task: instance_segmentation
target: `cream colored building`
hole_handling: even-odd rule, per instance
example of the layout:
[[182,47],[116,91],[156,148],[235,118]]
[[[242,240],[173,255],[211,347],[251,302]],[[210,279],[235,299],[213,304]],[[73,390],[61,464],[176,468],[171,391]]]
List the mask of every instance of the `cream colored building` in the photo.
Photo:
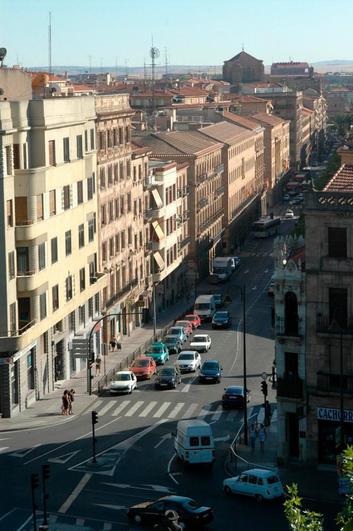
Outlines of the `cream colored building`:
[[[54,98],[25,101],[0,101],[0,120],[2,131],[0,139],[1,212],[2,281],[0,285],[2,302],[0,313],[1,326],[0,349],[0,412],[5,417],[15,416],[34,401],[53,390],[55,381],[67,379],[85,366],[87,351],[82,352],[82,342],[88,335],[95,317],[100,311],[99,294],[106,280],[98,270],[97,205],[96,175],[95,108],[93,97]],[[92,348],[99,349],[101,341],[100,330],[95,331]]]

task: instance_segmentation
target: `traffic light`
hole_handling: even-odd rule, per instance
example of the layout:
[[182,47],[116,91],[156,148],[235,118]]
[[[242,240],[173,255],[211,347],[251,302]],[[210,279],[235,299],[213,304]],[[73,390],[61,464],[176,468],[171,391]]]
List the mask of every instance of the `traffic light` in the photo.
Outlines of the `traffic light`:
[[98,423],[98,413],[96,411],[92,411],[92,424],[94,425]]
[[267,396],[268,392],[268,386],[265,380],[264,379],[261,383],[261,390],[265,397]]
[[32,473],[31,476],[31,485],[32,489],[34,489],[39,487],[39,474],[37,473]]
[[42,465],[42,471],[43,479],[46,480],[50,478],[50,466],[49,464],[46,464]]

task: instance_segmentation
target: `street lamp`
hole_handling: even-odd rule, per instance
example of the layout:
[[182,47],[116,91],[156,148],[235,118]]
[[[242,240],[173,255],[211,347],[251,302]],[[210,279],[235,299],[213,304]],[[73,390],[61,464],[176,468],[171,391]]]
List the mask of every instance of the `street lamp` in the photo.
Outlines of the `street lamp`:
[[243,376],[244,398],[245,398],[244,403],[244,421],[243,419],[244,427],[244,444],[248,446],[248,426],[247,403],[247,374],[246,351],[246,302],[245,287],[244,283],[241,288],[241,298],[243,305]]

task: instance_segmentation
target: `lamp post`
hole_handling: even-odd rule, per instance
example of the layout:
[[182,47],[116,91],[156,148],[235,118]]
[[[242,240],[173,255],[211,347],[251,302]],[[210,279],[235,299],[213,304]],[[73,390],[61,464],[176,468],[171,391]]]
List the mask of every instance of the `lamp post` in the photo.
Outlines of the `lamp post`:
[[247,403],[247,371],[246,348],[246,302],[245,287],[244,283],[241,288],[241,296],[243,311],[243,376],[244,398],[245,398],[244,403],[244,408],[243,412],[244,416],[243,418],[244,430],[244,444],[248,446],[248,426]]

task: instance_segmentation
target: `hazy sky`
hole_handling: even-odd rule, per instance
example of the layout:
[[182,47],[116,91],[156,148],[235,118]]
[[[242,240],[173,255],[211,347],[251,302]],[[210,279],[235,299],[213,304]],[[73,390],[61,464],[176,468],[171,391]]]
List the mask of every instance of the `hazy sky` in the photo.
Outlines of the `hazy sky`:
[[305,60],[311,62],[329,59],[353,59],[353,0],[149,0],[0,0],[0,45],[8,49],[6,64],[11,65],[18,62],[24,66],[46,66],[48,62],[48,12],[52,11],[52,65],[89,65],[90,57],[92,66],[123,64],[130,66],[142,66],[145,58],[148,63],[148,52],[153,34],[154,42],[161,50],[160,62],[164,64],[164,55],[166,47],[172,64],[219,65],[240,51],[243,43],[246,51],[270,64],[274,61]]

